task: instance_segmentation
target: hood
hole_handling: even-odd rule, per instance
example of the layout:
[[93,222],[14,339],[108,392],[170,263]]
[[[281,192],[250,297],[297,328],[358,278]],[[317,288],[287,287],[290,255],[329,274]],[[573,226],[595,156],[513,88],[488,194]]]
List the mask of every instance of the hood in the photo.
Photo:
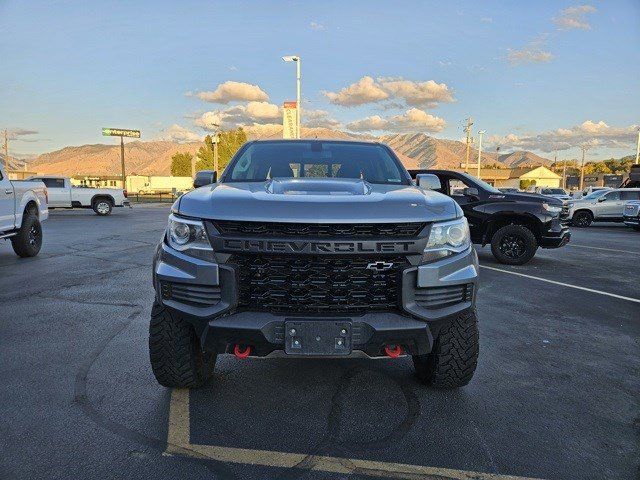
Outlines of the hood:
[[562,206],[562,202],[560,199],[548,196],[544,196],[536,193],[503,193],[504,198],[507,200],[521,202],[546,203],[550,205],[557,205]]
[[190,217],[227,220],[335,223],[370,223],[444,221],[460,217],[463,213],[453,200],[442,194],[408,185],[371,184],[363,180],[349,179],[276,179],[263,182],[237,182],[223,183],[202,187],[182,196],[177,205],[177,213]]

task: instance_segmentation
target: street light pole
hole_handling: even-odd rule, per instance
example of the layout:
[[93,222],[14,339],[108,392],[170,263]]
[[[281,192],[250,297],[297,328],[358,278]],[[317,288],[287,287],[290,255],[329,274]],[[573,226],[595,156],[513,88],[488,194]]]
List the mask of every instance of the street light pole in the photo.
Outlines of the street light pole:
[[295,55],[290,55],[288,56],[283,56],[282,59],[286,62],[295,62],[296,64],[297,99],[296,104],[296,138],[301,138],[301,60],[299,56]]
[[481,180],[481,162],[482,146],[482,142],[483,136],[485,132],[484,130],[478,132],[479,138],[478,154],[477,167],[477,178]]
[[637,144],[636,155],[635,164],[639,164],[640,152],[640,126],[638,129],[638,135]]

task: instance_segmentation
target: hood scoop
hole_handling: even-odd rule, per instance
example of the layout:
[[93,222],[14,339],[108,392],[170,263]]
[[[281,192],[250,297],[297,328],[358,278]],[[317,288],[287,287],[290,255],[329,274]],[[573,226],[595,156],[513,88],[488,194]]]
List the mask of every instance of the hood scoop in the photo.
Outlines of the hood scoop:
[[266,182],[266,191],[270,194],[293,195],[344,195],[348,196],[367,195],[371,194],[371,185],[367,182],[361,179],[318,178],[275,178]]

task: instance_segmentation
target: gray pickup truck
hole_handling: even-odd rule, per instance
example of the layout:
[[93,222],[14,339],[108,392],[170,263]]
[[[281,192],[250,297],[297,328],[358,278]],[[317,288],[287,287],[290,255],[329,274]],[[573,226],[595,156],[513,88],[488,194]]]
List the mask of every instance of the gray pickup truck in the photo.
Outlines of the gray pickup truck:
[[42,182],[16,181],[10,180],[4,169],[0,164],[0,239],[10,240],[15,253],[21,257],[33,257],[39,253],[42,243],[42,233],[41,222],[48,218],[47,197],[47,191],[45,186]]
[[467,221],[455,200],[433,190],[441,187],[436,175],[419,174],[415,185],[391,148],[377,143],[311,140],[249,141],[235,155],[219,180],[211,170],[197,173],[193,191],[182,196],[173,206],[165,233],[153,261],[153,282],[156,293],[149,330],[150,362],[157,381],[166,387],[197,387],[212,377],[217,354],[231,353],[240,359],[252,356],[323,357],[397,357],[411,354],[418,379],[431,386],[451,388],[467,385],[475,370],[479,348],[475,303],[478,286],[478,258],[471,243]]

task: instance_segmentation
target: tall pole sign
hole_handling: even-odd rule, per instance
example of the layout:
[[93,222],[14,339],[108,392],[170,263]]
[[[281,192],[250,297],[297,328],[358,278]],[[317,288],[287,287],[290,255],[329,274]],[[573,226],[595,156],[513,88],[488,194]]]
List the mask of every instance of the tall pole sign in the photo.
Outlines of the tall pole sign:
[[283,138],[288,139],[292,139],[299,138],[298,133],[298,102],[290,101],[284,102],[283,115]]
[[102,128],[102,136],[120,136],[121,156],[122,184],[122,188],[126,190],[126,180],[125,163],[124,148],[124,144],[123,137],[134,138],[140,138],[140,131],[138,130],[119,129],[113,128]]

